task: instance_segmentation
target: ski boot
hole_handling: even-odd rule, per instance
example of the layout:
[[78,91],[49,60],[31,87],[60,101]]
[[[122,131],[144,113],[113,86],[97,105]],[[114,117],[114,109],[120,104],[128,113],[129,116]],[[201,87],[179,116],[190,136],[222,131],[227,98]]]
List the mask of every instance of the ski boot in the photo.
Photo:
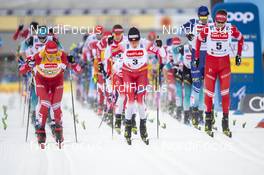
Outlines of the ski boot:
[[140,119],[140,134],[141,138],[146,145],[150,144],[149,143],[148,135],[146,125],[146,119]]
[[132,130],[133,134],[135,134],[136,136],[137,132],[136,120],[135,117],[136,119],[136,114],[132,114]]
[[212,131],[212,113],[210,112],[208,113],[206,113],[205,120],[205,131],[209,136],[213,137],[214,135],[214,133]]
[[198,114],[199,118],[198,116],[198,121],[200,125],[204,125],[204,119],[203,115],[204,111],[200,110],[199,111],[199,116]]
[[106,118],[107,126],[108,124],[111,128],[112,126],[113,114],[113,110],[111,109],[109,109],[106,114],[107,114]]
[[201,127],[199,125],[199,114],[198,107],[193,107],[192,110],[192,124],[194,127],[195,128],[199,130],[201,130]]
[[45,148],[46,136],[45,128],[41,127],[36,130],[36,131],[38,143],[40,145],[41,149],[44,149]]
[[128,144],[131,145],[132,144],[131,137],[132,124],[132,120],[125,120],[125,130],[124,137],[125,137]]
[[36,120],[36,111],[35,110],[31,112],[31,123],[34,127],[35,126]]
[[190,125],[190,111],[188,110],[189,111],[184,111],[184,124],[186,125]]
[[223,133],[227,136],[231,138],[232,137],[232,133],[229,128],[229,123],[228,114],[225,114],[224,112],[222,120],[222,125]]
[[55,136],[55,120],[53,118],[50,123],[49,121],[49,126],[51,130],[53,136]]
[[121,134],[121,122],[122,118],[121,120],[121,114],[116,114],[115,119],[115,126],[114,124],[115,129],[118,134]]
[[121,115],[122,124],[125,125],[125,111],[123,111]]
[[183,108],[181,107],[177,107],[176,110],[176,114],[175,118],[180,122],[182,118],[182,112]]
[[172,101],[170,101],[168,105],[168,111],[169,115],[173,116],[175,108],[175,103]]
[[55,129],[54,130],[55,136],[55,140],[61,150],[62,142],[64,141],[63,134],[63,129],[61,124],[55,124]]

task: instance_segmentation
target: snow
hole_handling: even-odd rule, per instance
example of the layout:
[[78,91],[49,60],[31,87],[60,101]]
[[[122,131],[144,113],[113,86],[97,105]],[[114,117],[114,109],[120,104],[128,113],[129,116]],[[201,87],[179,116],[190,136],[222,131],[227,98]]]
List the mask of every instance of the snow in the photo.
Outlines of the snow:
[[[22,119],[22,105],[20,105],[20,95],[15,94],[0,94],[0,115],[1,119],[3,115],[2,105],[8,105],[8,129],[4,131],[1,123],[0,128],[0,166],[1,174],[8,175],[18,175],[22,174],[31,175],[52,175],[50,174],[62,175],[113,174],[117,175],[122,174],[133,175],[137,174],[168,175],[172,174],[201,175],[211,175],[209,174],[222,175],[236,174],[245,175],[261,175],[264,171],[264,129],[254,128],[260,120],[264,118],[264,114],[249,114],[241,116],[232,115],[230,121],[230,126],[233,133],[232,139],[226,137],[219,131],[215,133],[215,137],[211,138],[203,132],[184,125],[171,118],[168,114],[161,113],[161,122],[168,124],[166,129],[160,129],[160,139],[156,138],[156,121],[147,123],[150,140],[150,146],[145,145],[140,139],[138,135],[133,135],[132,146],[127,145],[123,136],[115,133],[113,139],[111,136],[111,129],[105,123],[98,129],[101,120],[93,111],[76,102],[76,112],[78,115],[79,124],[77,124],[78,138],[78,143],[75,144],[73,122],[71,108],[70,94],[65,94],[63,101],[63,109],[64,115],[63,119],[65,143],[63,149],[59,150],[55,144],[48,127],[45,128],[48,133],[47,140],[48,144],[45,150],[40,150],[37,144],[32,125],[30,125],[28,143],[25,142],[26,118]],[[156,114],[155,111],[149,111],[150,118],[155,118]],[[220,130],[221,117],[217,117],[216,121]],[[86,130],[83,129],[80,123],[85,121]],[[232,120],[236,120],[236,126],[232,125]],[[246,128],[241,126],[246,121]]]

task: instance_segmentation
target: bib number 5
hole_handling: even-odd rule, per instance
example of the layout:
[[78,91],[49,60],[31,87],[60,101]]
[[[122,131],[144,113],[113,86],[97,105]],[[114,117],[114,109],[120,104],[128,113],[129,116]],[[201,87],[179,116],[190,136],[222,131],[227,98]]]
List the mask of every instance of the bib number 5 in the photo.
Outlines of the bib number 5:
[[221,42],[217,42],[216,44],[216,48],[217,50],[221,50],[222,48],[222,43]]

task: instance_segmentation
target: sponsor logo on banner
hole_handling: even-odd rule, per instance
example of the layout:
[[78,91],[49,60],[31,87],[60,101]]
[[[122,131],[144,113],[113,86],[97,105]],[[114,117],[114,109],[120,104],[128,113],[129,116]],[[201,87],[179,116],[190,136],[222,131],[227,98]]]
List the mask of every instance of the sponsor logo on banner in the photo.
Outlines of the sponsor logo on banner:
[[254,20],[254,14],[251,12],[239,12],[239,11],[234,13],[232,12],[228,12],[228,21],[230,22],[234,21],[241,22],[245,24]]
[[241,111],[247,113],[263,113],[264,111],[264,94],[249,94],[251,95],[247,95],[243,98],[242,99],[240,105]]

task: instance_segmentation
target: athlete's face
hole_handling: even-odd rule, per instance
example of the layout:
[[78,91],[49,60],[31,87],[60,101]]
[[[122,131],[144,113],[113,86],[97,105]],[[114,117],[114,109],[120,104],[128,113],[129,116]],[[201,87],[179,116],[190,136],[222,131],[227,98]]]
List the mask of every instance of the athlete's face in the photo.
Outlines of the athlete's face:
[[215,23],[217,28],[223,28],[225,26],[225,22],[219,22],[215,21],[217,22]]
[[203,25],[207,24],[208,20],[208,16],[199,16],[199,19]]
[[123,32],[119,33],[113,33],[114,40],[118,42],[122,40],[123,36]]
[[137,48],[139,44],[139,40],[137,41],[130,41],[130,46],[131,44],[132,48]]

